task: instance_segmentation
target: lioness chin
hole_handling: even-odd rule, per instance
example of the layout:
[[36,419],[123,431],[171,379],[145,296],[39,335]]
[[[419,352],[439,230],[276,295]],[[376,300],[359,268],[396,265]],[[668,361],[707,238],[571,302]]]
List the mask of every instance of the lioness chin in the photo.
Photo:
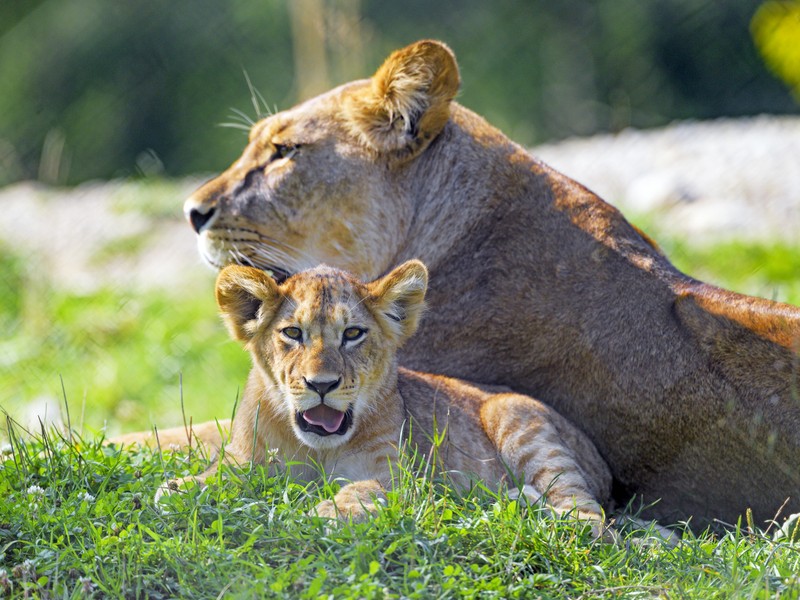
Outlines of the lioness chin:
[[[226,267],[217,278],[217,300],[231,335],[245,344],[254,364],[222,460],[229,463],[264,462],[268,455],[296,478],[310,480],[325,474],[328,478],[348,480],[332,500],[321,501],[314,512],[320,516],[360,519],[374,510],[392,484],[401,446],[428,457],[435,439],[438,464],[455,482],[477,478],[494,488],[519,488],[533,503],[544,497],[549,508],[590,522],[596,536],[604,533],[602,505],[610,499],[611,474],[595,448],[582,433],[550,408],[532,398],[497,389],[490,391],[457,380],[398,368],[396,350],[416,330],[427,285],[427,272],[422,262],[409,261],[373,283],[364,284],[343,272],[323,266],[296,274],[280,285],[260,269],[237,266]],[[194,480],[202,481],[217,470],[215,466]]]
[[625,503],[635,494],[652,507],[644,514],[667,520],[689,519],[698,528],[717,519],[732,523],[749,507],[757,520],[772,519],[784,503],[785,512],[800,511],[800,410],[797,347],[800,342],[800,309],[732,293],[687,277],[617,211],[582,186],[547,167],[478,116],[453,101],[459,86],[459,72],[452,52],[440,42],[422,41],[393,53],[370,79],[352,82],[255,124],[243,155],[225,172],[203,186],[185,204],[186,215],[199,235],[200,253],[215,267],[238,263],[270,269],[277,281],[324,261],[370,281],[405,260],[419,256],[430,268],[429,314],[413,343],[402,350],[402,365],[489,384],[501,384],[542,399],[585,431],[613,470],[617,500]]

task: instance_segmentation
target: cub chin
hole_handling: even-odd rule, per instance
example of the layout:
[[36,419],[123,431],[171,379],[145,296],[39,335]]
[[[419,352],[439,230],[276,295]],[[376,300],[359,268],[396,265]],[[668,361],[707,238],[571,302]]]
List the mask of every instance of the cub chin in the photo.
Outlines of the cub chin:
[[[481,478],[489,487],[518,489],[532,501],[543,499],[555,513],[572,512],[577,518],[590,520],[597,536],[603,531],[603,505],[610,498],[611,474],[592,443],[568,421],[538,400],[495,387],[487,388],[453,379],[398,368],[396,350],[414,333],[423,310],[428,277],[425,265],[412,259],[376,281],[364,284],[345,272],[323,266],[298,273],[279,284],[265,272],[251,267],[231,265],[222,270],[217,281],[216,296],[226,326],[252,355],[253,367],[222,460],[230,463],[271,462],[291,471],[292,476],[306,481],[323,475],[347,482],[333,498],[316,505],[317,516],[359,520],[374,510],[392,484],[393,466],[404,444],[426,456],[434,439],[439,440],[436,454],[443,469],[457,478]],[[195,479],[202,481],[217,470],[216,465]]]

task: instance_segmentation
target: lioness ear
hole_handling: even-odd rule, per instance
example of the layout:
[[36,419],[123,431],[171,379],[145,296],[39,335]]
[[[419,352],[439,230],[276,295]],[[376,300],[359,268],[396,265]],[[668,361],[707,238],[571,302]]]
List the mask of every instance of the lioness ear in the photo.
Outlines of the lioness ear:
[[420,317],[424,309],[424,301],[428,279],[428,273],[424,264],[417,260],[412,260],[402,264],[382,278],[375,281],[367,286],[373,301],[374,305],[388,330],[396,336],[398,343],[402,343],[416,331]]
[[369,91],[353,96],[345,106],[345,112],[354,131],[365,144],[379,151],[386,152],[400,151],[416,152],[441,132],[450,115],[450,103],[458,91],[460,79],[454,54],[444,43],[427,40],[418,42],[392,53],[372,78]]
[[253,337],[259,318],[272,315],[277,308],[281,297],[276,283],[267,273],[252,267],[229,265],[220,272],[216,284],[216,299],[224,321],[229,331],[234,338],[244,342],[248,341]]

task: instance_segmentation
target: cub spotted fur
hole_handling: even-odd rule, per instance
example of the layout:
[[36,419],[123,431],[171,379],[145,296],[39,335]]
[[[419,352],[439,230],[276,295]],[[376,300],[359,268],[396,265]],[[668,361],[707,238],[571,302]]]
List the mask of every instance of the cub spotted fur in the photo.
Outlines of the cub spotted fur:
[[[536,399],[496,389],[490,391],[458,380],[398,368],[396,351],[417,329],[429,275],[420,261],[409,261],[372,283],[365,284],[341,271],[322,266],[293,276],[280,285],[262,271],[250,267],[228,266],[220,273],[216,289],[218,304],[229,330],[252,354],[253,366],[223,459],[234,462],[263,461],[274,448],[276,460],[300,479],[318,478],[320,466],[328,477],[348,480],[332,501],[321,501],[315,512],[324,517],[359,518],[372,509],[392,482],[392,467],[404,442],[424,454],[429,453],[434,432],[444,439],[437,452],[443,468],[453,474],[471,474],[495,487],[523,485],[523,492],[535,501],[545,494],[548,506],[560,514],[572,510],[577,517],[592,521],[596,533],[602,531],[603,515],[601,505],[610,499],[611,473],[590,441],[569,422]],[[206,478],[217,469],[215,465],[199,479]]]
[[453,101],[459,86],[459,71],[452,51],[437,41],[421,41],[393,53],[370,79],[355,81],[254,124],[245,152],[226,171],[200,188],[186,203],[185,212],[198,234],[201,254],[217,268],[232,262],[272,269],[277,280],[324,262],[370,281],[411,257],[423,260],[430,270],[429,313],[414,341],[401,350],[402,365],[489,384],[500,384],[541,399],[586,432],[611,467],[620,504],[637,494],[651,507],[645,514],[670,521],[689,519],[698,529],[719,519],[733,524],[748,507],[757,521],[772,519],[783,506],[784,513],[800,511],[800,397],[798,393],[800,309],[726,291],[685,276],[621,214],[584,187],[543,164],[473,112]]

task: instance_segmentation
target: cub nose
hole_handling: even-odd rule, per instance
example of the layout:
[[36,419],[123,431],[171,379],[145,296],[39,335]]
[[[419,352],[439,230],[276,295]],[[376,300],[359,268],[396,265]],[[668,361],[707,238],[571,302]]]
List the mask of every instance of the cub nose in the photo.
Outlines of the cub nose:
[[339,386],[341,382],[341,377],[337,379],[329,381],[319,381],[304,379],[307,388],[312,390],[319,394],[322,399],[325,395]]
[[210,222],[216,214],[216,209],[212,206],[207,206],[205,207],[198,207],[188,208],[187,213],[187,217],[193,229],[199,234]]

